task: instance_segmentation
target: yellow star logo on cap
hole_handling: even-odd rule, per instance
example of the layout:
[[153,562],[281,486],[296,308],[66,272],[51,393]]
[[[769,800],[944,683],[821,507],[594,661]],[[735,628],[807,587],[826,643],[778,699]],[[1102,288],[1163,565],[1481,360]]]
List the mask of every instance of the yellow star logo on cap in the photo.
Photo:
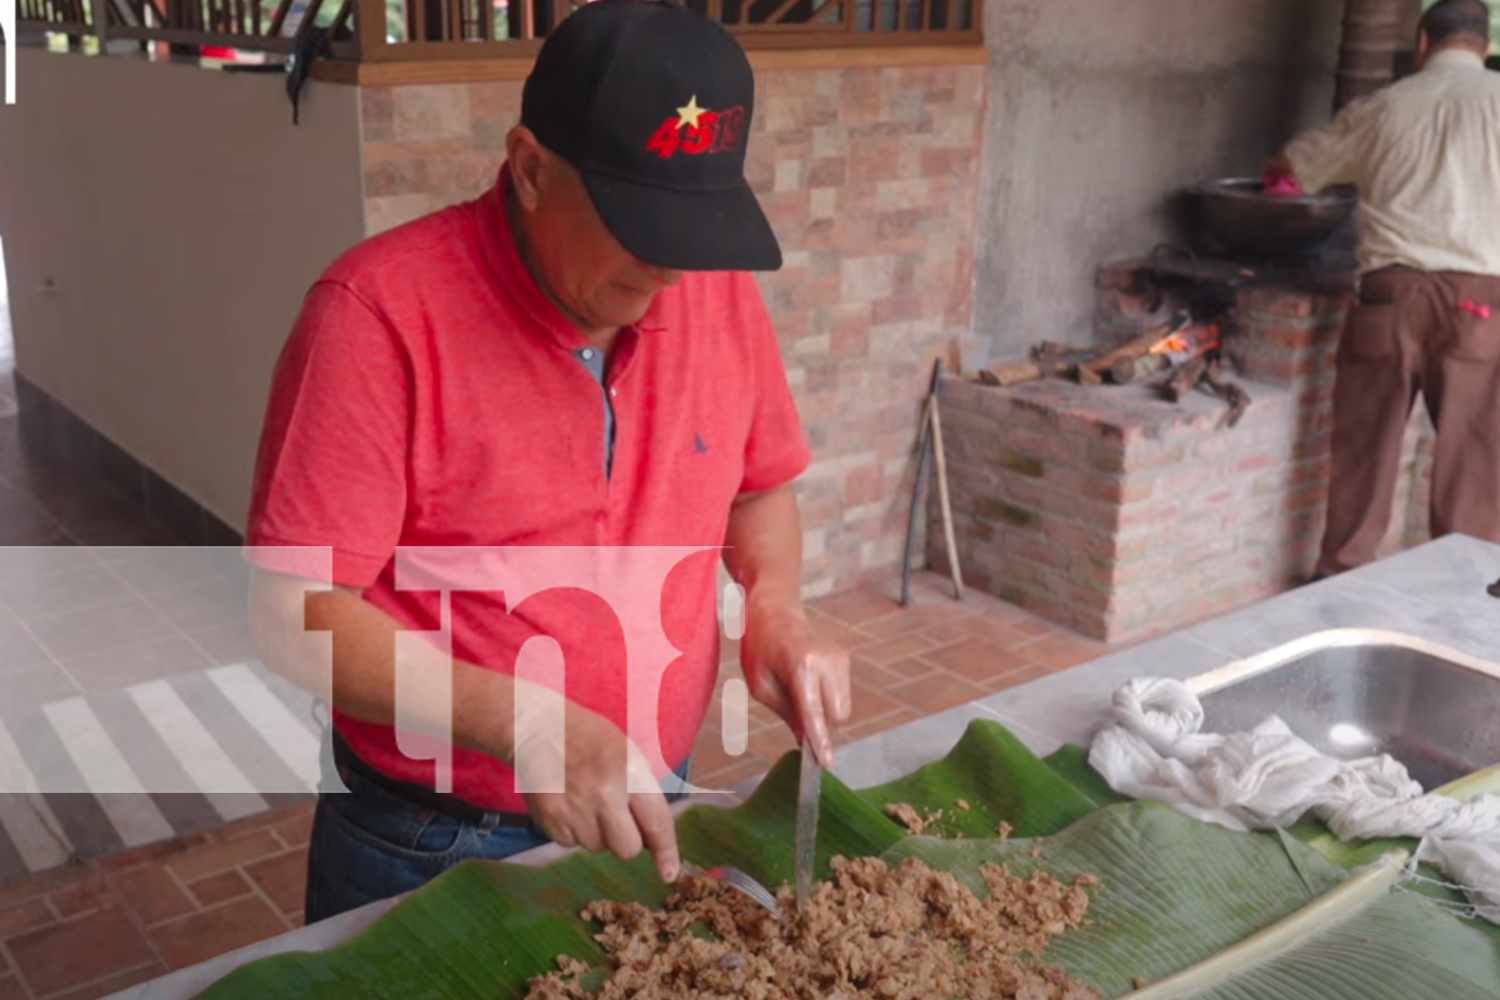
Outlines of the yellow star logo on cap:
[[710,110],[697,106],[696,95],[692,95],[688,105],[676,109],[679,115],[679,126],[697,127],[700,116]]

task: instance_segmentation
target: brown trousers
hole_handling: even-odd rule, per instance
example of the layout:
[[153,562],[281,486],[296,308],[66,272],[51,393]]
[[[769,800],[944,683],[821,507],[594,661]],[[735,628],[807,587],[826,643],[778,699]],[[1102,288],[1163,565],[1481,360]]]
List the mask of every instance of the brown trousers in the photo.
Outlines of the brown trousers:
[[[1430,521],[1433,537],[1456,532],[1500,543],[1500,277],[1391,268],[1364,275],[1358,304],[1352,307],[1338,351],[1329,507],[1318,573],[1331,575],[1372,562],[1390,521],[1405,431],[1416,394],[1421,392],[1437,432]],[[1459,305],[1466,302],[1490,306],[1488,320]]]

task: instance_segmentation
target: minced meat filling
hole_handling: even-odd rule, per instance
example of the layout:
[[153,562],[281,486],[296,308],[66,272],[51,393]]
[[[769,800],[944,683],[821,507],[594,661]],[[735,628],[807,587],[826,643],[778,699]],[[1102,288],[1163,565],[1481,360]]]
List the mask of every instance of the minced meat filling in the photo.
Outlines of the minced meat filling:
[[[709,879],[685,875],[661,912],[636,903],[594,902],[581,915],[605,924],[597,938],[609,954],[611,974],[598,994],[587,993],[578,979],[587,967],[571,958],[559,957],[559,971],[533,979],[527,1000],[627,1000],[739,998],[753,1000],[941,1000],[955,996],[971,1000],[1100,1000],[1101,994],[1036,961],[1051,938],[1084,924],[1089,902],[1086,888],[1098,880],[1084,875],[1069,885],[1043,873],[1023,880],[992,864],[981,870],[990,895],[982,901],[953,876],[908,858],[892,869],[878,859],[837,859],[830,879],[817,885],[806,918],[782,922],[741,894]],[[793,895],[784,889],[780,901],[785,913],[794,913]],[[694,923],[711,931],[712,938],[688,932]]]
[[885,807],[885,814],[905,826],[912,835],[923,835],[929,827],[934,825],[943,817],[943,811],[940,809],[924,817],[912,806],[905,804],[892,804]]

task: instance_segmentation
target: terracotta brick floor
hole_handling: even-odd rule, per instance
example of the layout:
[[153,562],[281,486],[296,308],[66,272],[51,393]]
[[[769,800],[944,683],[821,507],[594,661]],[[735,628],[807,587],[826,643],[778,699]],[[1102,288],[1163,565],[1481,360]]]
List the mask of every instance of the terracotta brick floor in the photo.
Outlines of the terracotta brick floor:
[[[90,1000],[299,926],[311,806],[300,806],[257,816],[192,836],[53,870],[0,887],[0,1000]],[[814,600],[812,614],[820,628],[852,651],[855,668],[854,717],[839,738],[848,742],[1106,654],[1111,648],[1070,634],[985,595],[971,592],[963,603],[953,602],[944,580],[924,575],[915,581],[913,605],[903,609],[889,594],[860,590]],[[37,467],[16,448],[13,417],[0,416],[0,485],[24,516],[6,521],[0,510],[0,544],[172,544],[160,530],[144,522],[104,486]],[[762,772],[793,744],[785,726],[760,706],[752,707],[747,751],[734,757],[724,751],[717,704],[695,752],[692,780],[701,787],[723,787]],[[738,673],[733,647],[726,649],[725,676]]]
[[[987,595],[968,590],[964,602],[954,601],[948,580],[922,573],[914,579],[911,605],[904,608],[890,595],[870,590],[850,591],[811,601],[811,616],[820,630],[850,651],[853,663],[853,716],[839,735],[839,742],[849,742],[1097,658],[1114,648],[1073,634]],[[717,701],[695,749],[692,780],[700,787],[719,788],[760,773],[795,745],[789,730],[772,712],[757,704],[751,706],[747,752],[734,758],[725,753]],[[741,677],[732,647],[726,650],[725,675]]]

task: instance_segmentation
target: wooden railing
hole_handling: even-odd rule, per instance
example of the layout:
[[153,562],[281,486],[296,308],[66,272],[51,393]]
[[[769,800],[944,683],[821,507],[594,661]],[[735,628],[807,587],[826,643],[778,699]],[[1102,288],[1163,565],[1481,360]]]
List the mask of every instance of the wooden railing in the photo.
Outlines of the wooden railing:
[[[931,42],[935,36],[964,36],[977,31],[978,0],[678,0],[688,7],[718,20],[746,40],[815,38],[820,45],[835,37],[868,37],[872,43],[891,43],[895,36],[919,35]],[[403,16],[396,20],[402,31],[386,33],[391,45],[452,42],[533,41],[541,38],[580,4],[570,0],[534,0],[512,4],[502,0],[406,0]],[[361,0],[361,14],[378,12],[384,0]]]
[[79,36],[91,34],[92,14],[88,0],[17,0],[17,18],[19,31],[50,31],[64,35]]
[[[580,5],[573,0],[17,0],[21,32],[48,33],[78,41],[90,36],[118,45],[162,43],[179,55],[230,55],[236,52],[260,53],[273,62],[302,49],[316,58],[358,62],[501,58],[532,55],[553,27]],[[724,23],[750,49],[899,45],[979,44],[982,0],[676,0]]]
[[292,54],[298,41],[297,29],[320,27],[329,35],[321,54],[336,58],[356,58],[352,19],[356,0],[17,0],[19,29],[68,36],[77,42],[89,37],[114,44],[134,42],[164,44],[180,55],[227,54],[238,51],[283,55]]

